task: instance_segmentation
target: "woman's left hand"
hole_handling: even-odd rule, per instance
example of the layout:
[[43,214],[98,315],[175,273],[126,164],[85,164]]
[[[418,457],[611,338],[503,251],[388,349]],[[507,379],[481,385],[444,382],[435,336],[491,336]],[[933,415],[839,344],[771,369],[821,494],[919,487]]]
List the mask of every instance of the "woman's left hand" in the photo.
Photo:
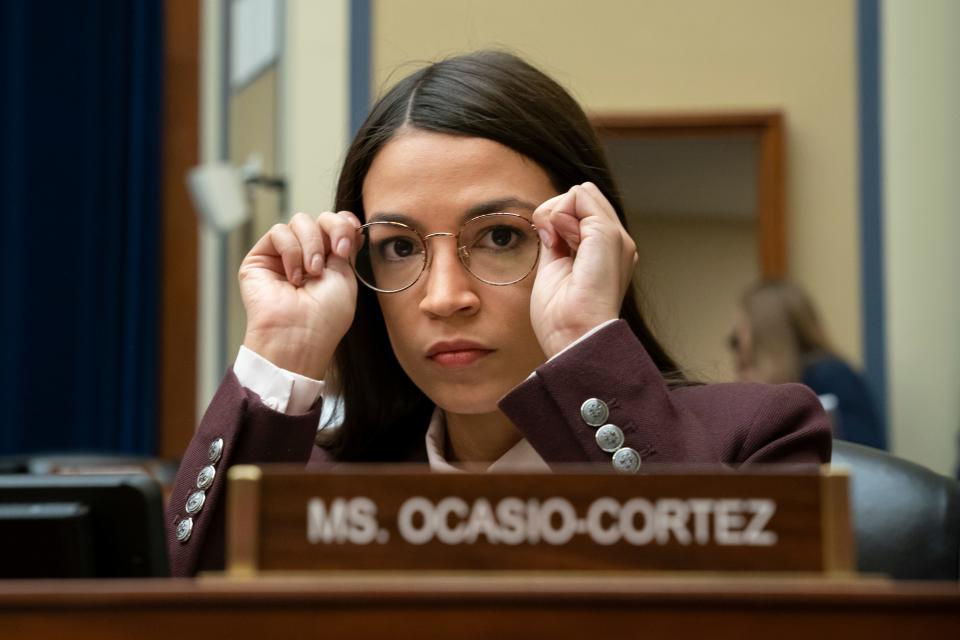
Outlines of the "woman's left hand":
[[621,223],[612,205],[594,184],[587,182],[546,201],[532,215],[543,245],[531,299],[531,318],[533,329],[546,355],[552,357],[599,324],[619,317],[621,305],[637,260],[636,245]]

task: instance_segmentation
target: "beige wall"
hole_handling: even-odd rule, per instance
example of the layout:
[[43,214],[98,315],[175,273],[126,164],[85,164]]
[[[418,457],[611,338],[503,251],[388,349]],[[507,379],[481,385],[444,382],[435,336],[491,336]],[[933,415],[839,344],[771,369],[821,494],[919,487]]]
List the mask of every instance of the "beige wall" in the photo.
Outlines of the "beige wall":
[[[198,311],[197,403],[196,407],[198,422],[214,394],[224,371],[219,346],[224,327],[220,325],[219,307],[221,283],[220,271],[221,245],[218,232],[201,223],[199,236]],[[222,37],[223,0],[204,0],[198,7],[202,32],[200,95],[200,158],[203,163],[219,161],[222,143],[222,117],[221,113],[222,67],[224,43]]]
[[636,237],[640,256],[640,290],[644,300],[650,301],[649,319],[658,338],[692,378],[705,382],[726,381],[736,379],[732,356],[727,347],[727,339],[733,328],[738,297],[759,273],[756,247],[758,241],[756,224],[749,221],[741,222],[673,216],[669,218],[637,216],[629,220],[631,232]]
[[286,36],[281,84],[281,167],[289,182],[289,213],[300,211],[318,214],[332,207],[336,181],[343,156],[348,143],[349,117],[349,0],[286,0]]
[[883,2],[884,163],[886,256],[887,348],[889,380],[890,428],[894,452],[948,474],[953,474],[957,459],[957,432],[960,427],[960,200],[960,81],[955,65],[960,58],[960,42],[950,29],[960,24],[960,4],[954,0],[929,0],[923,3],[895,2]]
[[[560,0],[380,0],[373,3],[373,42],[374,86],[378,90],[413,66],[397,67],[411,60],[429,60],[461,51],[490,46],[506,47],[526,56],[570,88],[589,111],[618,111],[783,109],[788,123],[788,188],[790,272],[815,295],[836,345],[856,362],[861,361],[856,114],[855,3],[851,0],[803,0],[771,2],[767,0],[648,0],[644,2]],[[683,291],[684,281],[660,283],[661,289]],[[689,336],[692,343],[703,344],[710,336]]]
[[[275,176],[279,174],[277,161],[279,142],[278,93],[279,69],[274,63],[260,73],[246,85],[233,91],[228,101],[228,138],[229,160],[234,166],[242,166],[253,157],[259,158],[261,176]],[[229,234],[227,253],[228,282],[227,301],[228,306],[226,356],[231,360],[241,345],[246,328],[245,315],[236,274],[244,257],[258,238],[267,232],[283,215],[279,208],[280,199],[275,191],[260,187],[252,190],[251,221]]]

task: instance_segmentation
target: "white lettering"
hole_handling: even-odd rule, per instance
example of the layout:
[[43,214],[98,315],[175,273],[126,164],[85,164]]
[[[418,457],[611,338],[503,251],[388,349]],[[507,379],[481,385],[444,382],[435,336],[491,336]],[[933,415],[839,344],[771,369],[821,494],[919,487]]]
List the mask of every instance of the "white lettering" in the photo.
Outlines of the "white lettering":
[[[653,538],[655,533],[654,526],[654,511],[649,501],[642,498],[633,498],[624,503],[621,509],[619,521],[619,527],[624,539],[632,545],[647,545]],[[637,514],[642,514],[644,519],[643,529],[635,529],[635,519]]]
[[[446,497],[438,502],[433,513],[433,526],[437,539],[446,544],[452,545],[459,544],[463,541],[465,526],[462,522],[469,514],[469,509],[467,503],[459,497]],[[450,526],[450,515],[455,515],[459,517],[461,522],[453,527]]]
[[[419,545],[429,542],[433,536],[434,519],[432,515],[433,506],[430,501],[423,497],[418,496],[406,500],[400,508],[397,518],[398,530],[404,540],[411,544]],[[414,518],[418,514],[421,522],[419,526],[414,523]]]
[[724,499],[716,502],[714,518],[715,532],[715,542],[719,545],[743,545],[742,534],[740,530],[745,524],[745,519],[742,513],[741,501],[733,499]]
[[527,544],[537,544],[540,540],[540,504],[538,500],[534,499],[527,500]]
[[501,500],[496,506],[496,517],[500,524],[499,534],[502,542],[509,545],[517,545],[522,543],[526,537],[526,531],[524,515],[524,502],[517,498],[508,497]]
[[697,544],[702,545],[709,544],[710,538],[709,517],[713,509],[713,501],[706,499],[691,499],[687,501],[694,516],[694,538]]
[[657,543],[663,545],[668,544],[671,532],[677,542],[682,545],[690,545],[691,537],[686,525],[690,515],[690,509],[684,500],[665,498],[657,501],[656,512],[657,531],[656,535]]
[[594,542],[601,545],[613,545],[621,539],[621,531],[615,526],[603,527],[603,515],[609,516],[615,522],[620,505],[615,499],[608,497],[596,499],[590,506],[586,518],[588,534]]
[[744,532],[744,539],[747,544],[758,546],[771,546],[776,544],[778,538],[776,533],[764,529],[776,511],[776,503],[769,499],[752,499],[747,501],[748,508],[753,515]]
[[[651,544],[750,546],[769,546],[777,544],[777,533],[766,529],[776,511],[776,503],[769,499],[661,498],[653,501],[635,496],[623,503],[611,497],[598,497],[588,505],[585,518],[580,520],[573,504],[567,498],[551,497],[544,500],[506,497],[494,503],[482,497],[469,501],[457,496],[447,496],[435,502],[420,496],[404,500],[397,515],[397,531],[408,544],[422,545],[435,540],[448,545],[485,543],[513,545],[530,544],[564,545],[580,534],[587,535],[595,544],[607,546],[623,542],[636,546]],[[337,498],[328,503],[316,498],[308,504],[308,537],[311,542],[369,544],[383,534],[378,528],[376,504],[367,497],[349,499]]]
[[479,498],[474,503],[471,512],[464,539],[467,543],[471,544],[475,543],[479,535],[484,535],[489,543],[493,544],[497,544],[500,538],[497,523],[492,509],[488,501],[484,498]]
[[369,544],[375,541],[379,528],[376,517],[377,509],[376,504],[368,497],[358,497],[350,500],[349,505],[350,527],[348,538],[351,543],[360,545]]
[[346,542],[359,545],[368,544],[375,540],[378,530],[376,503],[366,497],[358,497],[350,499],[334,498],[329,507],[321,498],[312,498],[307,505],[307,539],[312,544],[342,544]]
[[[541,506],[540,522],[542,538],[549,544],[556,545],[566,544],[577,531],[577,514],[570,502],[562,498],[554,497],[546,500]],[[560,516],[559,527],[554,527],[554,515]]]
[[329,509],[321,498],[313,498],[308,502],[307,511],[307,540],[312,544],[322,543],[329,544],[335,541],[339,544],[346,540],[348,532],[346,500],[339,498],[334,499]]

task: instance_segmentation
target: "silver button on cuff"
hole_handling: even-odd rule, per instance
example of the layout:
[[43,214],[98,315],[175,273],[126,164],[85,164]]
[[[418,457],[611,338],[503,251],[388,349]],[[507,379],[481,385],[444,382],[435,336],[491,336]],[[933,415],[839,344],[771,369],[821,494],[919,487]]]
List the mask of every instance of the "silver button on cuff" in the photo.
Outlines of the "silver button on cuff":
[[213,483],[216,473],[215,469],[211,464],[201,469],[198,475],[196,485],[198,489],[204,490],[209,488]]
[[637,451],[629,447],[624,447],[616,450],[613,455],[612,462],[614,469],[619,472],[627,474],[636,474],[641,465],[641,459]]
[[617,426],[613,424],[606,424],[598,429],[595,435],[596,442],[603,451],[610,453],[614,452],[622,446],[624,442],[624,435],[621,429]]
[[218,462],[221,456],[224,443],[223,438],[217,438],[212,441],[208,449],[208,459],[211,464]]
[[176,527],[176,537],[178,541],[182,543],[187,541],[191,537],[193,526],[193,518],[188,517],[179,521]]
[[190,495],[186,502],[185,508],[187,513],[192,515],[198,513],[203,507],[205,500],[205,491],[199,490]]
[[590,398],[583,403],[580,410],[582,419],[589,425],[594,427],[598,427],[604,424],[607,420],[609,416],[609,411],[607,405],[603,401],[596,398]]

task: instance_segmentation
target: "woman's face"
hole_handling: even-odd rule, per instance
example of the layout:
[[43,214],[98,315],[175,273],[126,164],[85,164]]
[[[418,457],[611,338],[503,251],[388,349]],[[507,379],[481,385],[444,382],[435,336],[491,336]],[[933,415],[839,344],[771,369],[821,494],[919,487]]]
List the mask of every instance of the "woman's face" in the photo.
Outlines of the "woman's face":
[[[500,398],[522,381],[546,359],[531,328],[529,304],[535,271],[518,283],[505,286],[488,285],[473,277],[459,261],[454,238],[443,236],[427,239],[431,262],[416,284],[402,292],[378,295],[392,347],[403,369],[418,387],[441,408],[454,413],[473,414],[494,411]],[[400,219],[424,235],[440,232],[457,233],[465,219],[482,213],[511,212],[529,219],[537,206],[557,193],[545,171],[536,163],[506,147],[486,139],[455,136],[410,129],[399,133],[377,153],[363,184],[363,203],[368,223],[389,214],[391,220]]]

